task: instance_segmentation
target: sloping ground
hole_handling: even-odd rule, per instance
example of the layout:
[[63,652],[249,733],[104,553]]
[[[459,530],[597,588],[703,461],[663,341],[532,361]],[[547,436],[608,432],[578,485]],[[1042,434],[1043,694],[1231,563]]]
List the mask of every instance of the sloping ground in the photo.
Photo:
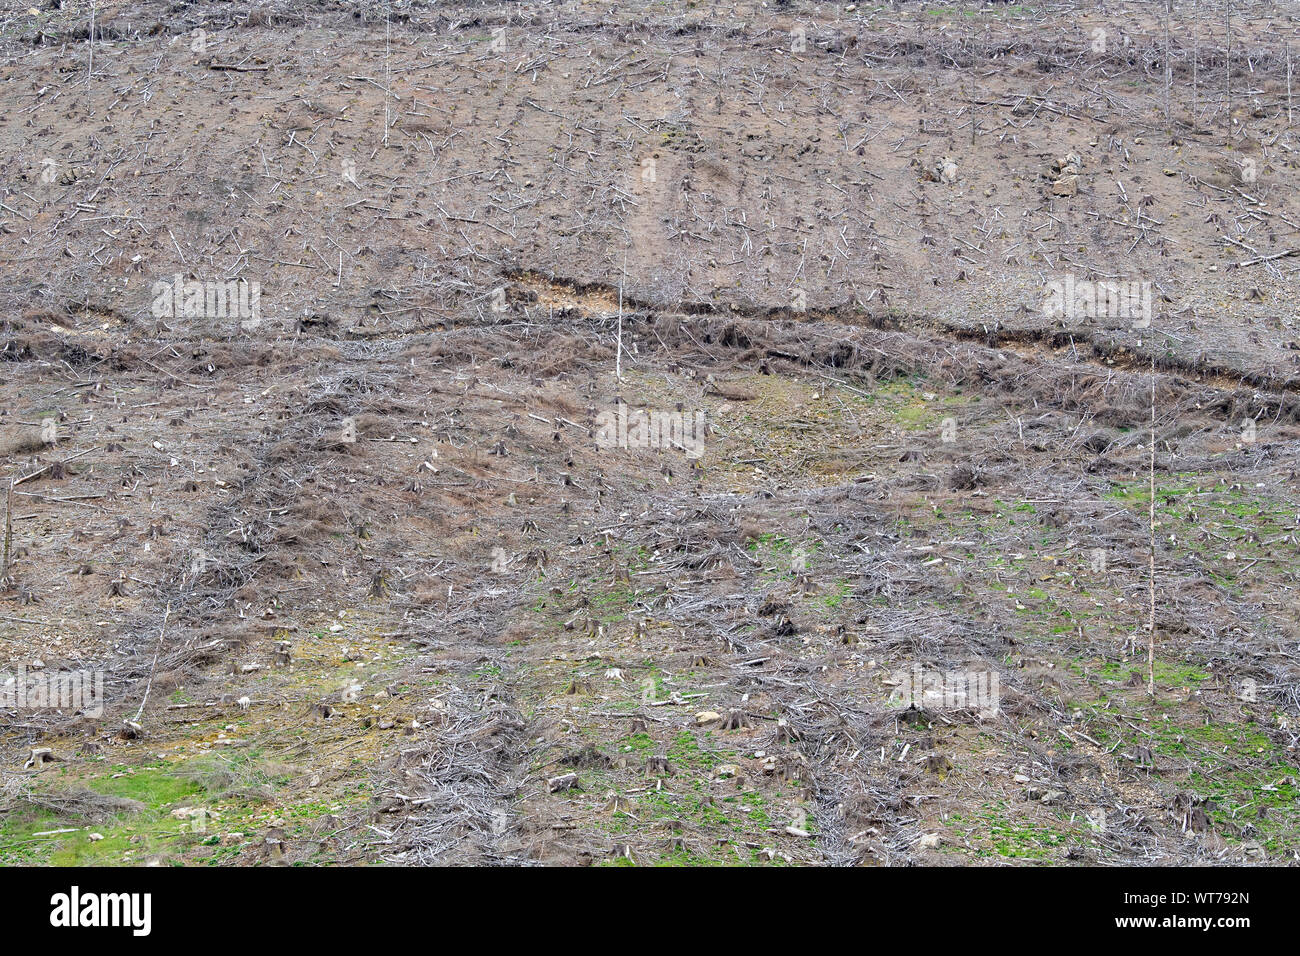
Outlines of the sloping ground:
[[[105,670],[103,715],[11,710],[4,718],[0,859],[59,862],[719,863],[1280,862],[1296,859],[1296,410],[1292,258],[1296,243],[1293,146],[1279,43],[1296,25],[1282,17],[1242,19],[1233,38],[1236,133],[1226,148],[1221,24],[1200,23],[1194,88],[1189,29],[1177,33],[1170,133],[1164,129],[1160,26],[1132,12],[1102,22],[1117,46],[1094,54],[1093,23],[1070,9],[860,11],[825,21],[800,6],[707,11],[688,5],[395,7],[389,28],[375,9],[139,5],[103,10],[91,68],[80,9],[10,17],[3,83],[5,313],[0,354],[4,477],[14,477],[14,560],[0,630],[14,664]],[[1153,326],[1042,313],[1043,284],[1062,274],[1153,282]],[[1000,712],[901,703],[900,679],[915,669],[998,674]],[[159,314],[155,281],[260,282],[257,316]],[[1146,696],[1149,428],[1155,440],[1156,689]],[[681,422],[676,444],[603,441],[620,406]],[[1049,163],[1072,150],[1083,160],[1075,195],[1053,197]],[[33,746],[55,758],[23,769]]]

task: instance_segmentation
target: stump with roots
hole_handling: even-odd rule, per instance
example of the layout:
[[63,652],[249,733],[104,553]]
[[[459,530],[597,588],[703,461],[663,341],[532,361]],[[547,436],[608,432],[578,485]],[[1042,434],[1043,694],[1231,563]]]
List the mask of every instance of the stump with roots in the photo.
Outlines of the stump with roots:
[[788,720],[784,718],[780,718],[777,722],[776,740],[780,744],[786,744],[795,742],[799,739],[799,735],[795,729],[790,725]]
[[666,755],[653,755],[647,758],[646,767],[646,774],[657,776],[668,776],[672,775],[672,769]]
[[944,755],[937,753],[930,753],[925,759],[924,768],[927,773],[945,774],[951,770],[953,765],[949,759]]
[[24,763],[23,770],[33,769],[37,772],[40,772],[46,764],[53,761],[52,749],[47,747],[32,747],[30,751],[29,759]]
[[551,778],[547,782],[547,792],[554,793],[572,789],[578,785],[578,774],[570,772]]
[[721,727],[722,730],[734,730],[751,728],[753,724],[749,717],[744,711],[737,709],[731,709],[722,720]]

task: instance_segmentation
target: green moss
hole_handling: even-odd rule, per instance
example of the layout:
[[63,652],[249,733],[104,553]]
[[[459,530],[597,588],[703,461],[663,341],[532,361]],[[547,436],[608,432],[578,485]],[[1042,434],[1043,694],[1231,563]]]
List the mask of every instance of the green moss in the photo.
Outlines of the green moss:
[[[0,864],[45,863],[56,865],[110,865],[139,861],[148,856],[169,852],[174,842],[183,835],[189,836],[189,822],[171,818],[170,809],[193,802],[190,798],[200,792],[197,785],[172,775],[160,767],[142,767],[128,772],[123,768],[114,770],[122,776],[107,775],[88,781],[88,787],[98,793],[138,801],[144,808],[138,813],[123,812],[108,820],[95,822],[62,816],[43,810],[15,810],[0,816]],[[90,840],[91,833],[102,834],[103,840]],[[68,833],[51,833],[59,830],[72,830]]]
[[166,768],[159,766],[135,769],[120,776],[104,776],[89,781],[90,788],[103,794],[136,800],[152,808],[165,808],[177,803],[199,792],[200,788],[198,784],[178,776]]
[[621,749],[629,749],[633,751],[644,751],[653,750],[656,745],[654,739],[645,733],[635,733],[627,736],[621,739],[618,744]]
[[1043,825],[1024,820],[1012,819],[1004,800],[991,804],[984,804],[974,817],[986,826],[988,839],[997,855],[1008,858],[1027,859],[1045,859],[1057,857],[1066,840],[1066,834],[1049,825]]

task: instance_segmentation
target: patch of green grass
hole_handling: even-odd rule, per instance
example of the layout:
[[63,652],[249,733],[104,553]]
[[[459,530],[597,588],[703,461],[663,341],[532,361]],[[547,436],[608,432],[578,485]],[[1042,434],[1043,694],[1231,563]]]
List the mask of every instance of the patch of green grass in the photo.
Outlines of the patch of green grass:
[[764,564],[774,566],[771,570],[765,569],[761,574],[766,581],[789,580],[815,569],[817,556],[822,550],[825,544],[819,540],[794,541],[777,533],[764,533],[746,545],[746,549],[762,560]]
[[136,800],[151,808],[166,808],[198,793],[200,789],[199,785],[176,775],[163,765],[131,769],[114,768],[120,776],[109,775],[89,780],[87,786],[99,793]]
[[974,817],[984,824],[994,852],[1001,857],[1021,859],[1047,859],[1057,857],[1066,840],[1066,834],[1053,827],[1031,822],[1011,819],[1005,800],[989,804],[984,804]]
[[[140,813],[122,812],[107,820],[95,821],[63,816],[44,809],[14,810],[0,816],[0,864],[107,865],[137,862],[151,855],[168,851],[175,841],[187,832],[187,822],[170,817],[170,809],[190,803],[200,790],[196,784],[173,776],[162,766],[127,768],[118,766],[105,775],[86,782],[89,789],[101,794],[135,800],[144,806]],[[91,833],[102,835],[103,839],[91,840]],[[59,830],[72,830],[68,833],[52,833]]]
[[[1127,662],[1114,661],[1088,662],[1077,659],[1068,665],[1071,671],[1081,676],[1086,673],[1100,680],[1124,683],[1136,674],[1145,681],[1147,670],[1145,662],[1136,660]],[[1191,664],[1156,660],[1154,669],[1157,687],[1178,687],[1195,686],[1211,679],[1212,675],[1206,670]]]
[[[679,766],[702,770],[711,771],[726,758],[733,755],[729,752],[723,753],[702,749],[694,733],[685,730],[678,733],[668,752],[670,763]],[[710,735],[706,732],[704,736],[706,741]]]
[[852,593],[852,584],[846,580],[840,579],[833,584],[831,592],[821,597],[820,602],[829,610],[833,610],[841,606]]
[[650,751],[654,749],[656,745],[654,739],[645,733],[635,733],[622,738],[618,743],[619,750],[630,750],[634,752]]
[[695,866],[710,866],[719,865],[720,861],[696,854],[684,849],[680,849],[662,855],[655,860],[653,865],[660,867]]
[[608,624],[624,619],[631,607],[635,604],[638,595],[634,588],[624,585],[613,587],[602,593],[597,593],[589,597],[589,604],[594,614],[601,623]]

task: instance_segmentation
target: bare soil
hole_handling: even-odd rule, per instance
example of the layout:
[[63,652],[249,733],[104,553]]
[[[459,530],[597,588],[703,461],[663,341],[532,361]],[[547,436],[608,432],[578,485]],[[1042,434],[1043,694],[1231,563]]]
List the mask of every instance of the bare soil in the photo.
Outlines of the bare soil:
[[[12,491],[12,547],[0,581],[0,663],[35,674],[86,669],[104,674],[104,708],[0,710],[0,862],[131,864],[1285,864],[1300,859],[1300,603],[1297,599],[1300,204],[1291,78],[1300,25],[1285,3],[1178,4],[1168,33],[1156,4],[555,3],[103,3],[65,2],[0,12],[0,488]],[[1150,282],[1150,321],[1045,311],[1044,287],[1063,279]],[[704,449],[606,447],[599,423],[620,405],[707,421]],[[996,673],[998,713],[900,702],[899,677],[914,671]],[[160,312],[156,283],[258,283],[257,316]]]

